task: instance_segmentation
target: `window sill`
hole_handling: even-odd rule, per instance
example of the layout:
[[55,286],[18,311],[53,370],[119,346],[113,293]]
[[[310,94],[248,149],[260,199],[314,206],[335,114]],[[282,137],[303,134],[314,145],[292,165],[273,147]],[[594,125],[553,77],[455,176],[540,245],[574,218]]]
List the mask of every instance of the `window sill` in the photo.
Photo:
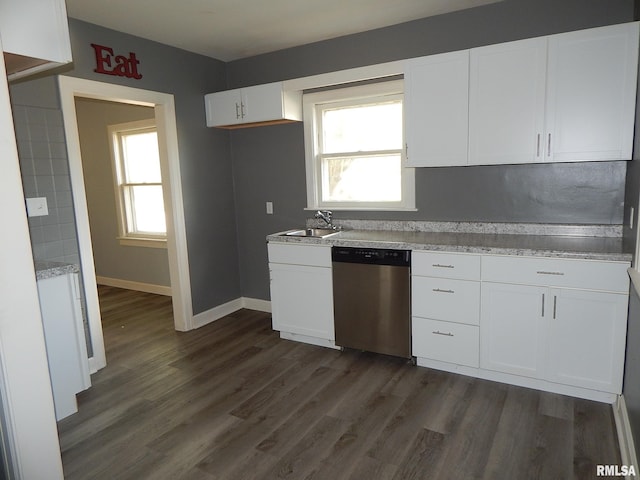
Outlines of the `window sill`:
[[154,238],[132,237],[117,237],[121,246],[127,246],[146,247],[151,248],[167,248],[167,243],[166,239]]

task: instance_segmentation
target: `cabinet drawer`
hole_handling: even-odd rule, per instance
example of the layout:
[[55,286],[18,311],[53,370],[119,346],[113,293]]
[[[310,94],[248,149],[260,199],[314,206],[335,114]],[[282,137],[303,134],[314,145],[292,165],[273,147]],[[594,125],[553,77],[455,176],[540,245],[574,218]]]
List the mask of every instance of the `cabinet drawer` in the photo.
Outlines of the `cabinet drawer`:
[[612,262],[547,258],[496,256],[482,256],[482,280],[493,282],[536,285],[612,291],[626,293],[629,287],[629,278],[627,272],[629,262]]
[[420,357],[474,367],[479,367],[479,327],[413,317],[412,322],[412,355]]
[[331,267],[331,250],[329,246],[315,245],[305,245],[289,243],[268,243],[268,255],[270,263],[275,263],[312,266]]
[[472,255],[449,253],[444,253],[412,251],[412,274],[416,275],[455,279],[476,280],[480,280],[480,256],[476,255]]
[[412,315],[426,318],[478,325],[479,321],[480,301],[480,282],[426,277],[412,276]]

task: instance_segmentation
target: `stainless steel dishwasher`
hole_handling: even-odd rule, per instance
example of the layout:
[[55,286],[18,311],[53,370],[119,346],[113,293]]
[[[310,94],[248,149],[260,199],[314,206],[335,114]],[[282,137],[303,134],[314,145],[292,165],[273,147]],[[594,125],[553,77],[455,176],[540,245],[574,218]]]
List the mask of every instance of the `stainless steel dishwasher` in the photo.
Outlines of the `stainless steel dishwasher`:
[[334,305],[335,339],[336,345],[385,354],[411,358],[410,278],[410,251],[366,248],[332,247],[332,266]]

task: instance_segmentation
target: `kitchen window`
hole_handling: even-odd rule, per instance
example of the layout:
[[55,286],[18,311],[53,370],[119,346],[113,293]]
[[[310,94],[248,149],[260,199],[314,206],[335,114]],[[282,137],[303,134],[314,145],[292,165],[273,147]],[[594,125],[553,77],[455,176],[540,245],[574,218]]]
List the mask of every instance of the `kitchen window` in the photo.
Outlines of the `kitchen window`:
[[415,210],[415,190],[414,169],[405,167],[403,119],[403,81],[389,81],[304,94],[304,110],[308,209],[324,208],[336,210]]
[[154,119],[113,125],[108,128],[111,141],[116,191],[116,200],[120,234],[119,239],[121,244],[139,246],[166,247],[166,221],[163,198],[163,190],[158,145],[157,131]]

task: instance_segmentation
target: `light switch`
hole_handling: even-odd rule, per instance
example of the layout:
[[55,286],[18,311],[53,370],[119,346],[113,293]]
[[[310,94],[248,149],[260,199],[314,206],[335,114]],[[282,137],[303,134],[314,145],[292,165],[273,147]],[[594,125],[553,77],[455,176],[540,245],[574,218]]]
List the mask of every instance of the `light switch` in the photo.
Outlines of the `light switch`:
[[47,201],[46,197],[38,197],[36,198],[27,198],[26,200],[27,212],[29,217],[44,216],[49,215]]
[[273,202],[269,202],[271,201],[267,202],[266,203],[266,213],[271,215],[272,213],[273,215]]

